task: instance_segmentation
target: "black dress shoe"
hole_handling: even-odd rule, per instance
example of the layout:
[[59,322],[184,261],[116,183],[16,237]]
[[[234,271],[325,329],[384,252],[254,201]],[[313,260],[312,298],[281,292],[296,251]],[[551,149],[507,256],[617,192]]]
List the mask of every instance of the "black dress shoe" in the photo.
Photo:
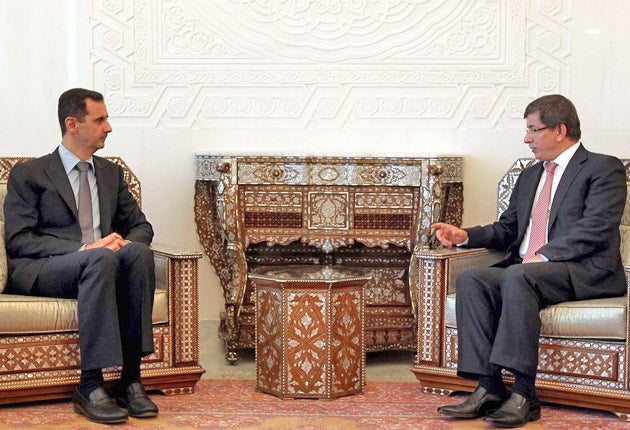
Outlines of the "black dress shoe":
[[495,426],[510,428],[523,426],[528,422],[540,419],[541,415],[541,408],[538,398],[528,400],[520,394],[513,393],[510,398],[498,409],[493,413],[485,417],[484,421]]
[[505,395],[489,394],[484,387],[478,387],[465,401],[459,404],[442,406],[437,409],[438,412],[442,414],[458,418],[475,418],[487,415],[499,408],[505,401],[507,397]]
[[154,417],[158,415],[158,408],[156,404],[152,402],[148,396],[142,383],[140,382],[135,382],[128,385],[124,393],[120,393],[117,397],[118,401],[125,407],[127,408],[130,416],[138,418]]
[[107,393],[101,386],[90,393],[88,398],[84,397],[77,389],[73,396],[73,403],[75,412],[85,416],[89,420],[99,423],[109,424],[113,424],[125,422],[128,418],[128,412],[120,408],[116,403]]

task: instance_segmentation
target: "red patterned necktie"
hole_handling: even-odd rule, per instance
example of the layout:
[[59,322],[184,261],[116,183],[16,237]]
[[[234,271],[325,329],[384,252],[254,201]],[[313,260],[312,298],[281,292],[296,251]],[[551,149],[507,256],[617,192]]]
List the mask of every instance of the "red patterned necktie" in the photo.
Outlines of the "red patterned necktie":
[[548,223],[553,175],[557,164],[553,162],[548,162],[546,166],[546,176],[544,185],[538,198],[535,204],[534,211],[532,215],[532,220],[528,247],[523,261],[527,262],[534,257],[536,252],[546,243],[546,236]]

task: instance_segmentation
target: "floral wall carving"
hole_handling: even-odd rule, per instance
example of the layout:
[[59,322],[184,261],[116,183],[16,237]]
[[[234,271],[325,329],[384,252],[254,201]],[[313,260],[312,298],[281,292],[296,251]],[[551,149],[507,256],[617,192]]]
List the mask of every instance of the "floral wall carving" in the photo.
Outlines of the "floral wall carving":
[[322,128],[426,127],[454,128],[521,126],[524,106],[540,93],[561,92],[567,88],[571,13],[569,0],[401,0],[397,1],[341,0],[268,1],[264,0],[93,0],[90,19],[94,86],[104,91],[110,113],[119,125],[204,128],[217,126]]

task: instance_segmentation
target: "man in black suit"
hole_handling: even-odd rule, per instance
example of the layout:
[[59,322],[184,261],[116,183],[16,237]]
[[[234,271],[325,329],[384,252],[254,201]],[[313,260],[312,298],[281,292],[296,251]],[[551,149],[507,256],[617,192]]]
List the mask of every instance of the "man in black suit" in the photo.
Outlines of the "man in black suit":
[[[103,147],[111,128],[103,96],[97,92],[76,88],[65,92],[59,97],[58,114],[62,135],[61,145],[51,154],[15,166],[10,173],[4,207],[6,242],[9,270],[8,293],[77,299],[81,368],[80,383],[73,397],[74,410],[93,421],[103,423],[119,423],[127,420],[128,416],[149,417],[158,415],[158,407],[148,398],[140,377],[140,358],[153,352],[152,325],[151,317],[155,287],[154,261],[149,245],[154,231],[129,190],[120,166],[93,154]],[[122,365],[121,380],[114,397],[127,409],[122,409],[104,389],[102,368]],[[81,174],[77,169],[82,165],[87,169],[87,181],[83,187],[86,205],[80,204]]]
[[[561,302],[624,295],[626,288],[620,253],[620,224],[627,193],[624,166],[616,157],[588,152],[580,142],[581,133],[579,119],[573,103],[561,95],[549,95],[537,99],[528,105],[524,114],[526,125],[525,142],[540,161],[520,174],[514,187],[508,207],[496,223],[464,229],[443,223],[435,223],[436,236],[444,246],[484,247],[506,251],[505,258],[491,267],[470,269],[457,279],[456,286],[456,314],[458,330],[458,376],[478,380],[478,387],[463,403],[439,407],[438,412],[458,418],[472,418],[485,416],[484,421],[501,427],[518,427],[540,418],[541,412],[535,389],[540,327],[539,312],[541,308]],[[503,368],[515,375],[515,382],[510,396],[501,378]],[[537,216],[536,205],[541,207],[541,216]]]

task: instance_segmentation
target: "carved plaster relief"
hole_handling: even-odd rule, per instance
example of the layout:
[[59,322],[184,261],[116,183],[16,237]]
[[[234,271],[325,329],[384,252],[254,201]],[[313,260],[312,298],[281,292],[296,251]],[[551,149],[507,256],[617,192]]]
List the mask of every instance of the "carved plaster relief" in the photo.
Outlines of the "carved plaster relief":
[[95,87],[104,89],[110,113],[121,125],[175,127],[393,127],[498,127],[520,125],[525,104],[542,93],[559,92],[566,88],[571,18],[569,0],[402,0],[396,1],[338,0],[267,1],[263,0],[93,0],[91,18],[92,56]]

